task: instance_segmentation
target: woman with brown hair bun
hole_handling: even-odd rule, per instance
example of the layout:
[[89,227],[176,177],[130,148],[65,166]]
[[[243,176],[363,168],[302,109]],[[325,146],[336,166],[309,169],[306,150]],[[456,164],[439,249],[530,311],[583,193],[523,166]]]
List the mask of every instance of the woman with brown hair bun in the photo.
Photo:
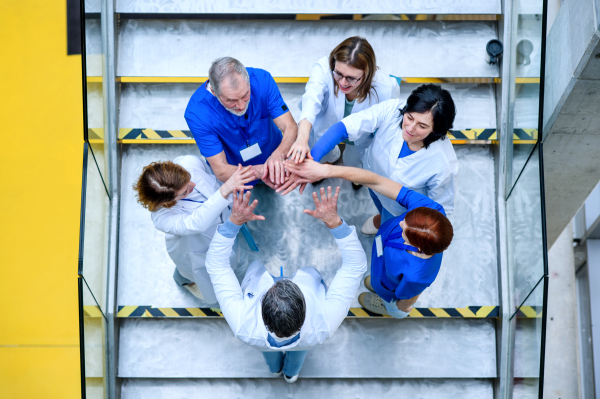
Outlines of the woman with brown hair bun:
[[[298,136],[287,156],[298,163],[310,154],[310,150],[323,134],[333,125],[349,115],[368,108],[383,101],[400,97],[400,88],[397,79],[378,70],[374,51],[366,39],[356,36],[345,39],[329,55],[318,60],[313,66],[302,100],[302,112],[299,123]],[[362,158],[373,137],[365,136],[354,142],[346,141],[346,147],[344,151],[344,164],[348,166],[362,167]],[[340,156],[340,150],[337,146],[320,161],[334,163]]]
[[321,164],[312,160],[305,160],[301,165],[286,161],[286,168],[301,178],[300,183],[335,177],[359,183],[398,203],[407,210],[400,215],[392,218],[381,224],[373,243],[371,259],[371,275],[366,277],[364,281],[365,287],[373,292],[364,292],[358,297],[360,305],[374,313],[389,315],[400,319],[408,316],[420,294],[433,283],[438,274],[441,265],[443,253],[449,246],[453,237],[453,226],[447,218],[443,206],[429,198],[392,180],[369,171],[355,168]]
[[[206,164],[196,156],[182,156],[166,162],[154,162],[145,167],[133,189],[137,192],[138,202],[151,212],[151,217],[155,227],[164,233],[168,253],[176,266],[173,277],[176,283],[189,291],[195,296],[210,304],[218,302],[205,266],[205,259],[210,243],[218,225],[229,217],[231,200],[229,198],[235,189],[252,189],[247,184],[256,179],[250,165],[244,168],[239,165],[237,171],[224,183],[218,181]],[[235,271],[238,266],[238,258],[234,249],[230,258],[231,267]]]

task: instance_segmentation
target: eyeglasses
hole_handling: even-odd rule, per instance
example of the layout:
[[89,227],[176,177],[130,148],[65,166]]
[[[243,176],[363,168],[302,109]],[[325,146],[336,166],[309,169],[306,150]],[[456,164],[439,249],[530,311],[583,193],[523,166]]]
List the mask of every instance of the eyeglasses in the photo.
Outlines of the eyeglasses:
[[350,84],[354,84],[361,80],[364,75],[359,78],[356,78],[344,76],[338,72],[334,70],[333,73],[333,75],[334,79],[339,80],[337,81],[344,79],[342,78],[346,78],[346,81]]

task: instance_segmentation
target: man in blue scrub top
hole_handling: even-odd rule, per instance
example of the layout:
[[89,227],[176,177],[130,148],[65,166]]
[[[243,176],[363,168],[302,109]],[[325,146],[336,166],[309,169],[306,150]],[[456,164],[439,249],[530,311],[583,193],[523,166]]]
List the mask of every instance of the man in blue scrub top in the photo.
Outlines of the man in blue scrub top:
[[253,165],[255,176],[274,188],[284,183],[285,174],[283,163],[287,153],[297,137],[297,125],[283,99],[273,78],[267,71],[254,68],[246,68],[236,58],[224,57],[214,61],[209,71],[209,80],[195,91],[189,102],[184,115],[202,155],[206,158],[218,179],[224,183],[237,169],[237,165]]

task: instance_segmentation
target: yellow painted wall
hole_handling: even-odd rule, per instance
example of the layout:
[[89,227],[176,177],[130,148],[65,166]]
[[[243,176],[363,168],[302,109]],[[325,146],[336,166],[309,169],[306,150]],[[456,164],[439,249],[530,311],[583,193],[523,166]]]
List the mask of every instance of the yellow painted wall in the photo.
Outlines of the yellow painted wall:
[[77,296],[77,266],[82,154],[81,56],[67,56],[66,0],[2,0],[0,4],[0,178],[0,288],[0,397],[4,399],[21,398],[80,398],[79,351]]

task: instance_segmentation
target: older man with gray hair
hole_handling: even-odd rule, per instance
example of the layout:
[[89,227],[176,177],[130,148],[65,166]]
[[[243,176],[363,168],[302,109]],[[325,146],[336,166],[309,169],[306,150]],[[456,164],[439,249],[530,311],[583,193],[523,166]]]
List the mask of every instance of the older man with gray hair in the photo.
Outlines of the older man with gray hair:
[[329,186],[326,193],[321,187],[321,200],[313,193],[316,210],[303,210],[308,214],[324,222],[331,232],[341,252],[343,262],[328,289],[315,267],[305,267],[297,271],[293,278],[275,277],[268,273],[261,262],[255,261],[250,264],[241,287],[229,263],[229,258],[237,232],[244,223],[254,220],[264,220],[264,216],[258,216],[253,213],[258,201],[249,204],[250,193],[235,192],[233,208],[230,218],[218,227],[207,254],[206,267],[223,315],[237,338],[262,352],[271,373],[277,377],[282,375],[288,383],[296,382],[308,350],[331,337],[347,315],[352,301],[355,297],[361,280],[367,269],[367,259],[354,227],[349,227],[337,214],[338,186],[334,196]]
[[285,178],[284,161],[297,136],[297,125],[284,101],[272,76],[265,70],[254,68],[245,68],[241,62],[231,57],[223,57],[214,61],[209,70],[209,80],[196,90],[189,101],[184,116],[202,155],[206,158],[219,181],[225,182],[237,169],[238,163],[244,166],[252,165],[256,177],[273,188],[283,184]]

